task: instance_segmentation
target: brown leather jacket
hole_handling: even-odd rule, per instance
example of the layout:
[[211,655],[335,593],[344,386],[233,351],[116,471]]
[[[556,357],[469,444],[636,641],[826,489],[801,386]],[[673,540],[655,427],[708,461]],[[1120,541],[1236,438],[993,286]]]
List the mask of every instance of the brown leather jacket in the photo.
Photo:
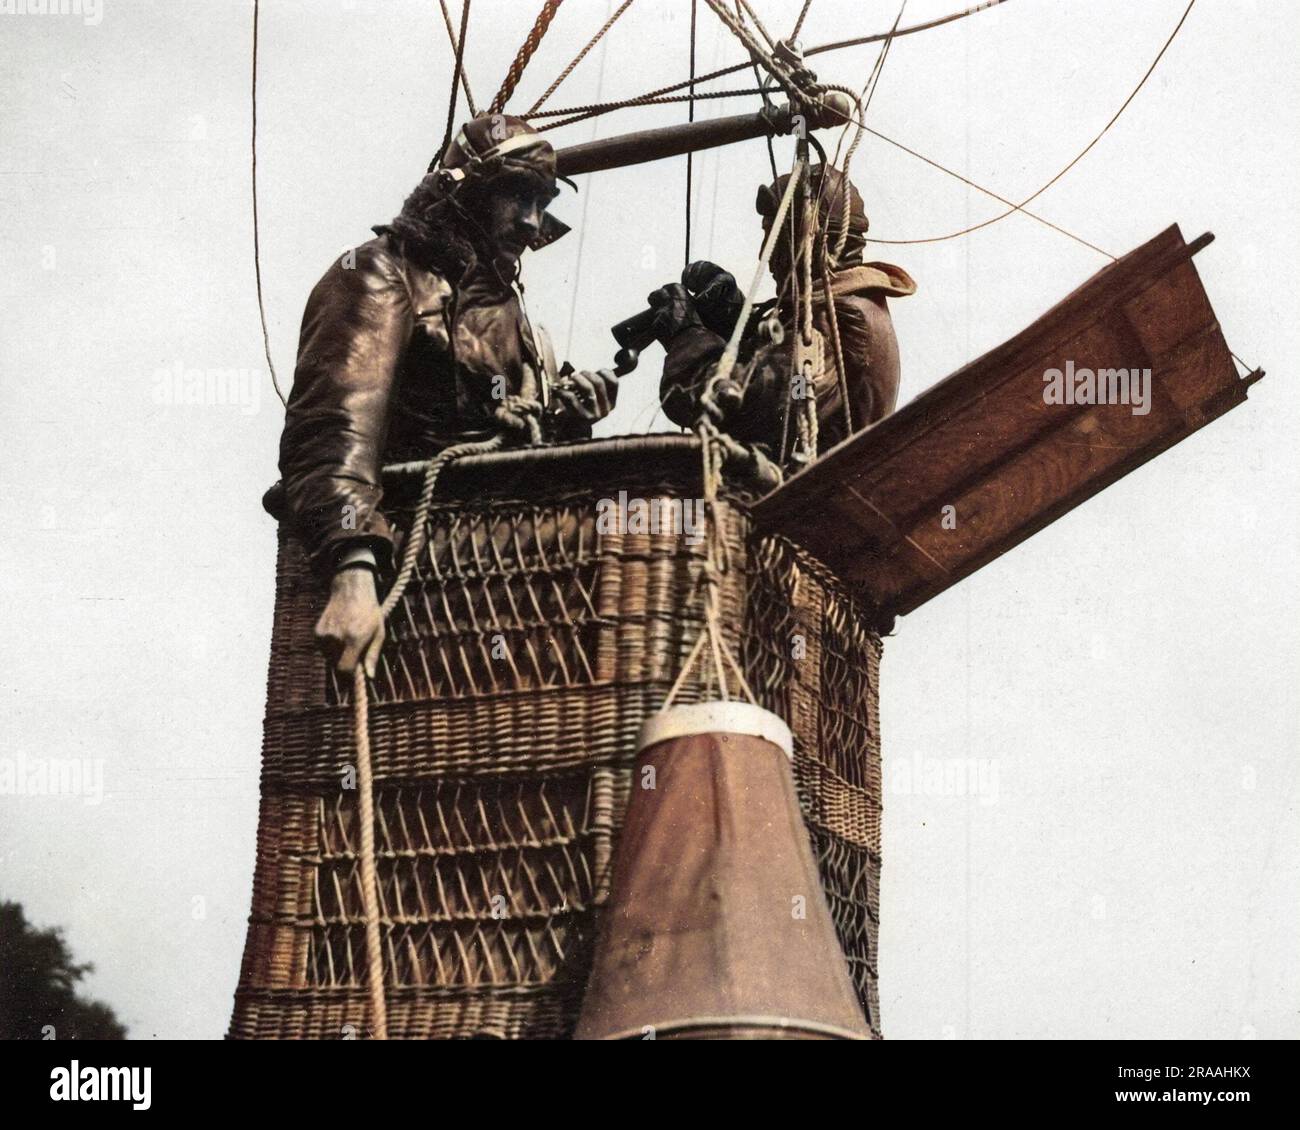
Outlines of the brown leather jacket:
[[[517,294],[488,268],[473,268],[454,286],[440,274],[410,259],[390,232],[359,246],[352,257],[335,262],[313,289],[304,314],[293,387],[279,450],[285,509],[319,570],[328,574],[342,549],[368,544],[383,568],[391,564],[392,537],[382,510],[381,468],[386,464],[430,457],[451,444],[494,434],[494,410],[503,395],[497,375],[505,376],[504,393],[548,401],[549,351],[532,331]],[[578,438],[590,430],[576,421],[552,422],[552,438]]]

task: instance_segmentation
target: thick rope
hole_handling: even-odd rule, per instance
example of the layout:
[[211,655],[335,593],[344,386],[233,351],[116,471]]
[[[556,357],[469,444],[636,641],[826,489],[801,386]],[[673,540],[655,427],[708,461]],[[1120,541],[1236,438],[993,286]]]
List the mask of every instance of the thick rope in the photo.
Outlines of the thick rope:
[[512,95],[530,60],[537,49],[560,5],[563,0],[545,0],[533,26],[516,56],[500,89],[489,107],[488,113],[500,113]]
[[[526,113],[522,117],[527,118],[539,116],[538,112],[542,106],[621,16],[634,0],[623,0],[623,2],[593,37],[579,52]],[[560,113],[567,113],[573,111],[564,111]]]
[[370,1004],[372,1038],[379,1040],[387,1040],[387,1019],[378,894],[378,881],[374,837],[374,809],[370,746],[368,730],[368,701],[364,666],[359,658],[354,673],[353,697],[354,705],[354,738],[356,747],[358,800],[360,828],[360,858],[367,969],[367,985]]
[[[454,57],[462,57],[461,44],[463,40],[463,35],[458,37],[454,31],[446,0],[439,0],[445,26],[452,51]],[[477,107],[470,86],[467,73],[462,64],[460,72],[460,79],[471,118],[477,116]]]
[[[713,675],[717,681],[719,695],[723,701],[730,701],[726,669],[732,670],[736,685],[751,704],[758,705],[755,696],[722,633],[718,591],[723,577],[729,570],[728,554],[718,514],[718,492],[723,480],[723,467],[727,452],[727,439],[706,418],[696,428],[701,442],[702,480],[706,519],[705,554],[698,583],[701,592],[705,623],[660,708],[664,711],[671,706],[702,655],[707,642],[713,662]],[[703,687],[708,694],[707,678]]]
[[[387,1040],[387,1020],[378,873],[374,837],[374,797],[371,750],[368,727],[368,687],[364,664],[358,660],[353,679],[354,735],[357,763],[358,810],[361,829],[360,860],[366,947],[367,980],[373,1039]],[[539,403],[525,397],[508,397],[495,413],[502,430],[489,439],[458,444],[447,448],[427,462],[421,492],[411,523],[399,572],[380,609],[381,621],[385,621],[404,595],[426,542],[428,518],[437,481],[447,465],[464,456],[492,452],[504,446],[510,433],[525,434],[532,445],[540,443]]]

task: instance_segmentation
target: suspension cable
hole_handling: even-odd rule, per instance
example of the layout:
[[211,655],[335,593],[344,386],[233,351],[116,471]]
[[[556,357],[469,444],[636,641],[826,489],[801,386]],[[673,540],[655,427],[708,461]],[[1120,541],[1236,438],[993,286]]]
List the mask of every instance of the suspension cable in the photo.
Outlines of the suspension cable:
[[[795,90],[774,65],[770,54],[748,29],[743,22],[731,13],[720,0],[706,0],[706,2],[722,22],[750,53],[751,60],[761,63],[766,71],[782,86],[792,100],[798,99],[799,91]],[[743,69],[745,64],[741,64],[739,69]],[[741,8],[745,0],[741,0]]]
[[797,40],[812,4],[812,0],[804,0],[802,7],[795,24],[788,38],[791,42]]
[[889,36],[884,42],[875,66],[857,102],[860,119],[841,166],[841,190],[844,196],[843,207],[843,220],[836,238],[835,254],[838,258],[847,242],[850,196],[848,190],[849,175],[853,159],[861,140],[867,114],[899,25],[909,0],[902,1]]
[[[1018,204],[1005,200],[1001,201],[1011,205],[1009,210],[980,223],[958,231],[939,236],[920,239],[896,240],[873,239],[873,243],[895,245],[911,245],[940,242],[964,236],[992,225],[1018,211],[1025,211],[1024,206],[1035,200],[1069,173],[1096,145],[1115,124],[1146,83],[1182,28],[1196,1],[1190,0],[1187,7],[1155,58],[1132,91],[1098,134],[1066,165],[1041,187]],[[1024,213],[1083,243],[1111,259],[1116,257],[1098,248],[1031,213]],[[884,137],[867,127],[868,131],[915,156],[920,156],[899,143]],[[922,156],[921,159],[964,181],[967,179]],[[995,193],[971,184],[989,195],[997,197]]]
[[770,52],[775,49],[776,44],[747,0],[737,0],[737,8],[742,9],[766,44]]
[[[453,55],[457,57],[461,56],[460,41],[454,31],[446,0],[439,0],[445,26]],[[477,116],[477,109],[470,86],[467,72],[462,66],[460,78],[471,117]],[[469,0],[463,0],[467,4]]]
[[867,242],[888,245],[906,245],[935,243],[963,236],[991,225],[1017,212],[1051,229],[1113,261],[1116,256],[1069,230],[1024,207],[1049,187],[1050,183],[1019,204],[978,183],[933,159],[868,126],[864,126],[865,132],[914,157],[999,202],[1008,206],[1008,210],[988,220],[960,231],[941,236],[922,239],[894,240],[866,237]]
[[968,9],[899,29],[894,32],[878,33],[867,36],[828,43],[808,49],[804,52],[805,58],[826,52],[878,42],[890,38],[897,38],[932,29],[957,21],[999,5],[1006,0],[984,0]]
[[[695,100],[694,79],[696,68],[696,41],[698,0],[691,0],[689,42],[689,65],[691,80],[688,103],[688,122],[695,122]],[[691,259],[691,223],[693,172],[693,153],[688,151],[686,157],[684,267],[689,266]]]
[[697,91],[694,95],[686,94],[587,105],[556,111],[542,110],[528,117],[533,120],[570,113],[574,115],[538,127],[540,132],[559,128],[621,109],[704,100],[732,98],[764,93],[762,87],[704,92]]
[[[1002,4],[1007,0],[984,0],[984,2],[964,11],[899,29],[893,35],[894,39],[935,28]],[[804,58],[827,51],[884,41],[891,36],[888,31],[864,37],[827,44],[804,51]],[[690,85],[689,79],[657,89],[641,96],[624,100],[621,106],[631,106],[643,104],[642,99],[675,93]],[[697,85],[739,72],[750,66],[750,60],[718,69],[696,77],[695,81]]]
[[[575,260],[573,283],[570,292],[570,308],[564,348],[563,359],[567,360],[571,353],[577,306],[580,292],[580,284],[588,216],[594,185],[589,183],[582,195],[582,208],[580,221],[577,229],[578,239]],[[609,46],[608,42],[602,47],[597,75],[596,98],[600,97],[603,90]],[[594,140],[598,127],[593,124],[592,131],[592,139]],[[632,1],[625,0],[623,9]],[[609,0],[611,7],[614,0]]]
[[[759,84],[760,92],[765,109],[771,111],[775,108],[759,70],[758,61],[751,54],[751,63],[756,82]],[[771,133],[765,135],[765,139],[773,183],[779,178],[775,157],[774,145]],[[800,17],[801,22],[812,0],[805,0],[804,9]],[[738,16],[740,8],[740,0],[735,0]]]
[[502,112],[551,23],[563,0],[545,0],[532,28],[526,37],[509,69],[501,87],[491,103],[488,112],[493,114]]
[[542,115],[538,114],[539,109],[628,8],[634,0],[624,0],[619,8],[607,19],[605,23],[581,50],[523,116],[529,118]]
[[459,37],[457,41],[455,61],[448,103],[448,112],[445,130],[442,142],[429,165],[429,171],[433,170],[441,161],[451,141],[454,128],[459,80],[463,73],[463,59],[468,27],[471,0],[463,0]]

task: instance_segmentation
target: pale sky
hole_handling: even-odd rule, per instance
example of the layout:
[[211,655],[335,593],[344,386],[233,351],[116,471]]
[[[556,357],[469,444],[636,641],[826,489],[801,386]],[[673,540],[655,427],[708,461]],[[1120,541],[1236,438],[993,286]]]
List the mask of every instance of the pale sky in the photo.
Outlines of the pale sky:
[[[1232,348],[1271,373],[1245,404],[905,619],[886,643],[882,692],[886,783],[880,989],[887,1038],[1300,1036],[1300,839],[1296,836],[1300,653],[1296,366],[1300,84],[1294,64],[1300,9],[1282,0],[1200,0],[1150,82],[1103,141],[1033,208],[1117,255],[1178,221],[1188,239],[1210,229],[1219,238],[1195,260]],[[267,384],[254,290],[249,175],[251,4],[246,0],[102,0],[101,17],[0,13],[0,57],[11,77],[0,129],[0,257],[6,329],[0,349],[0,483],[15,512],[0,550],[4,595],[0,759],[77,758],[103,764],[103,798],[0,796],[0,897],[20,900],[38,925],[63,925],[76,955],[97,965],[89,990],[116,1008],[134,1037],[219,1038],[228,1024],[249,906],[276,540],[258,498],[273,479],[281,411]],[[395,213],[442,135],[452,60],[434,0],[263,0],[260,54],[260,210],[266,304],[274,363],[288,384],[304,299],[333,256]],[[874,127],[1009,198],[1028,196],[1084,147],[1119,107],[1177,22],[1186,0],[1011,0],[995,10],[895,43],[869,113]],[[575,233],[524,263],[530,308],[577,366],[610,362],[610,325],[642,308],[647,292],[678,275],[683,255],[684,159],[586,177],[554,207]],[[1048,228],[1017,215],[961,240],[869,251],[910,271],[921,290],[893,307],[903,354],[903,403],[1026,325],[1106,262]],[[550,100],[557,107],[627,97],[687,77],[687,0],[638,0]],[[879,239],[932,237],[998,214],[1004,206],[870,137],[853,166]],[[769,174],[762,142],[697,158],[693,251],[748,277],[758,250],[754,187]],[[473,0],[467,69],[477,98],[489,101],[539,4]],[[510,107],[528,106],[606,18],[609,0],[566,0]],[[248,369],[258,394],[243,405],[161,404],[157,373],[179,369]],[[889,28],[894,2],[814,0],[802,39],[809,45]],[[660,354],[651,349],[604,431],[643,432],[653,416]],[[553,133],[557,145],[685,119],[684,105],[623,111]],[[925,795],[908,776],[972,758],[986,770],[983,796]],[[821,77],[861,88],[877,50],[865,46],[812,59]],[[743,58],[702,3],[697,54],[701,72]],[[767,26],[785,34],[799,4],[752,0]],[[903,24],[954,11],[965,0],[911,0]],[[751,110],[747,98],[700,103],[699,117]],[[743,73],[714,88],[750,86]]]

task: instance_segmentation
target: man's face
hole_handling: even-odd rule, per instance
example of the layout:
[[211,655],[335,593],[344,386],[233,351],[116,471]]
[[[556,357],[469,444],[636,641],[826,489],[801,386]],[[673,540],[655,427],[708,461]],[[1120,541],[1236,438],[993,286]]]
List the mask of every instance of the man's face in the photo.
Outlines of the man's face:
[[556,194],[555,188],[540,179],[526,176],[508,176],[497,179],[488,186],[484,203],[484,225],[498,251],[497,262],[512,268],[540,231],[545,210]]

